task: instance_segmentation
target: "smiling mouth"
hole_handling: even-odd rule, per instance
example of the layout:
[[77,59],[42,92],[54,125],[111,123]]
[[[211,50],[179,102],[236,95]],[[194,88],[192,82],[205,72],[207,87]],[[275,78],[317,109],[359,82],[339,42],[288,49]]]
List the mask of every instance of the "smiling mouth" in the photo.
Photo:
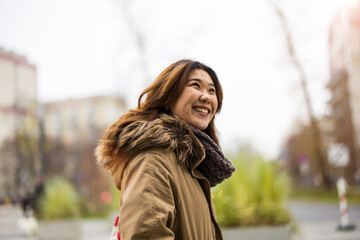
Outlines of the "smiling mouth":
[[210,110],[209,112],[209,109],[202,108],[198,107],[194,107],[193,109],[198,112],[204,113],[205,114],[209,114]]

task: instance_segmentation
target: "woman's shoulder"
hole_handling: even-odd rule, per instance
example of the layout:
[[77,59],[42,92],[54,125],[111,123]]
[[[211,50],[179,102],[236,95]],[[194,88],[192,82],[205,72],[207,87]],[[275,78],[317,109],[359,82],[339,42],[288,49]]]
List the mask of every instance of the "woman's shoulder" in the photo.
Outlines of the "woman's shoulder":
[[157,166],[161,166],[165,167],[169,169],[175,164],[177,164],[177,158],[174,152],[170,150],[162,148],[154,148],[139,152],[136,154],[130,159],[129,158],[128,168],[132,168],[137,167],[140,165],[145,165],[149,166],[152,165]]
[[[150,149],[135,155],[130,159],[124,171],[123,180],[123,184],[126,184],[127,182],[132,181],[129,179],[136,179],[143,178],[148,179],[148,184],[160,181],[160,179],[173,179],[170,181],[178,181],[179,171],[183,171],[186,169],[179,165],[179,163],[174,152],[169,150],[163,149]],[[126,187],[123,185],[122,188]]]

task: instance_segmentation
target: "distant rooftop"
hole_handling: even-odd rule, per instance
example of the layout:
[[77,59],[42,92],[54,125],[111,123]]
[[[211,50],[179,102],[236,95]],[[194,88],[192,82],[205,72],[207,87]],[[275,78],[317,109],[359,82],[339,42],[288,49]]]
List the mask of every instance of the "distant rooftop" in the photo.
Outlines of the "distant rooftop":
[[11,51],[7,51],[1,47],[0,48],[0,60],[2,60],[12,62],[15,64],[17,64],[25,66],[36,69],[36,66],[28,61],[26,57],[15,53]]

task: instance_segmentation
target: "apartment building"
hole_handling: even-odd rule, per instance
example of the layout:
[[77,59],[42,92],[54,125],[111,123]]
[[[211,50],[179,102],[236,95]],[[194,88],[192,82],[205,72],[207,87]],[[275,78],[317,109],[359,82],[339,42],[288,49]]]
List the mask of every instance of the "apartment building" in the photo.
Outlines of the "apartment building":
[[334,135],[338,143],[343,143],[348,147],[350,155],[349,163],[345,168],[344,174],[349,182],[356,183],[356,174],[358,174],[360,167],[360,0],[358,3],[350,7],[346,8],[340,10],[334,19],[330,27],[329,49],[331,78],[327,86],[331,93],[331,97],[329,104],[332,110],[331,116],[335,124],[335,128]]
[[[43,127],[44,137],[45,174],[49,176],[57,175],[61,175],[72,181],[77,187],[83,196],[89,199],[89,203],[95,203],[100,200],[100,193],[109,189],[109,179],[104,173],[100,172],[96,164],[94,154],[94,150],[98,141],[109,126],[125,113],[126,109],[125,101],[121,98],[106,96],[95,96],[97,97],[80,98],[42,104]],[[104,206],[100,204],[95,204],[98,206]]]
[[26,189],[30,189],[33,185],[31,180],[40,168],[38,141],[39,133],[37,110],[38,104],[36,86],[36,66],[28,61],[26,57],[20,55],[0,48],[0,146],[0,190],[0,199],[9,198],[17,198],[25,193]]

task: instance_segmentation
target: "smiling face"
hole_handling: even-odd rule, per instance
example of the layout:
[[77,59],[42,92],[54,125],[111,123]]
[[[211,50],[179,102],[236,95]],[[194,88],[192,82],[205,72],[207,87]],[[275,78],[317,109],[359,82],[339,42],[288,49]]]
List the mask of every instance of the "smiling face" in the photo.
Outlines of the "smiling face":
[[201,69],[195,69],[190,75],[179,97],[175,103],[170,107],[171,112],[191,125],[201,130],[205,130],[214,116],[218,106],[218,104],[215,87],[211,78],[207,72]]

